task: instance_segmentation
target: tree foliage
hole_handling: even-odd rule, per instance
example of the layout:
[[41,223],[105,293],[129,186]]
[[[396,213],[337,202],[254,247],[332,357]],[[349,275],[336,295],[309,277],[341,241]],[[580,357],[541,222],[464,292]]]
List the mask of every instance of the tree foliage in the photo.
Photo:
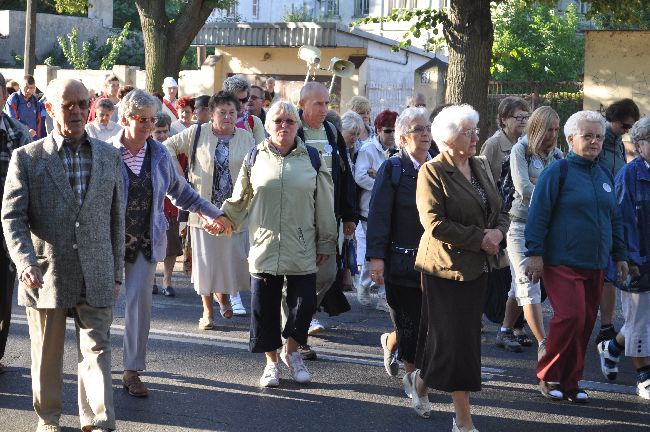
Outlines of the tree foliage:
[[83,70],[88,68],[91,50],[94,44],[91,40],[84,41],[81,48],[79,48],[78,41],[78,31],[76,28],[72,28],[65,38],[62,35],[57,37],[58,42],[67,61],[75,70]]
[[100,64],[100,69],[105,70],[110,70],[115,64],[121,50],[129,34],[129,30],[131,23],[127,22],[119,33],[109,37],[108,38],[105,45],[109,47],[109,50],[105,57],[102,60]]
[[578,79],[583,69],[584,57],[584,38],[578,34],[580,18],[572,4],[565,13],[559,13],[553,8],[536,3],[531,5],[525,0],[512,0],[494,7],[492,12],[495,35],[492,51],[491,72],[492,79],[499,80],[550,81],[570,81]]

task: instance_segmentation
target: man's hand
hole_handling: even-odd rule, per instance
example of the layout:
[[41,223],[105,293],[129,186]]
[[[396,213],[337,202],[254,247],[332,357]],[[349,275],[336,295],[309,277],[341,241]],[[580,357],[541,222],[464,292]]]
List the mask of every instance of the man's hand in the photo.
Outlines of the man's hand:
[[20,277],[20,281],[26,286],[31,289],[35,289],[42,288],[43,284],[43,276],[40,267],[36,266],[31,266],[24,269]]
[[543,260],[542,256],[531,256],[527,258],[526,274],[531,282],[536,283],[540,280],[542,274],[544,263],[543,265]]
[[343,225],[343,231],[344,235],[349,236],[355,233],[356,225],[354,222],[344,222]]
[[213,235],[222,234],[229,235],[233,232],[234,228],[232,222],[228,218],[223,215],[215,219],[211,222],[205,218],[202,214],[199,213],[200,218],[204,221],[203,228],[209,233]]
[[380,286],[384,284],[384,259],[371,258],[369,264],[370,278],[375,284]]
[[117,300],[119,296],[121,287],[121,283],[115,282],[113,293],[114,300]]
[[31,129],[29,129],[29,133],[32,138],[36,136],[36,134],[37,134],[35,130]]
[[321,266],[323,264],[329,259],[329,255],[321,254],[317,254],[316,259],[316,264],[317,266]]

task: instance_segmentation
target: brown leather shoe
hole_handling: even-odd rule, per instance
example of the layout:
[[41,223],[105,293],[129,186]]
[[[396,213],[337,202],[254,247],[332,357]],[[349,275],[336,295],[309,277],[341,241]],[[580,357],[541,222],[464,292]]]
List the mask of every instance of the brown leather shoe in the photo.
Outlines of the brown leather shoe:
[[148,397],[148,391],[146,387],[137,374],[132,376],[128,377],[123,376],[123,385],[130,395],[137,397]]

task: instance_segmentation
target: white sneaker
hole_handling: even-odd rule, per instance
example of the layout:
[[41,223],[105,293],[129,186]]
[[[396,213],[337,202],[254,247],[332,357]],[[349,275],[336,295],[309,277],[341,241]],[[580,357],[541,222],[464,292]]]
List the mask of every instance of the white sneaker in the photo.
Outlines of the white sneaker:
[[297,352],[295,352],[288,354],[286,350],[286,344],[285,346],[281,353],[280,352],[280,357],[284,364],[286,365],[290,372],[294,381],[298,383],[306,383],[310,382],[311,378],[309,372],[306,367],[303,361],[301,354]]
[[371,303],[371,298],[370,294],[369,289],[368,287],[363,287],[360,283],[356,285],[357,297],[358,300],[361,305],[362,306],[366,307],[370,305]]
[[313,318],[310,323],[310,326],[308,331],[308,335],[312,336],[313,335],[320,333],[325,330],[325,327],[315,318]]
[[259,381],[261,387],[279,387],[279,369],[277,363],[267,363],[264,369],[263,375],[261,376]]
[[641,398],[650,400],[650,379],[648,379],[644,381],[637,384],[637,393]]
[[198,326],[200,330],[210,330],[214,328],[214,324],[212,318],[204,316],[203,316],[199,319],[199,323]]
[[242,302],[239,291],[237,293],[230,296],[230,301],[232,306],[233,314],[237,316],[244,316],[248,313],[247,312]]
[[388,304],[386,299],[384,298],[379,298],[377,301],[376,308],[377,310],[386,312],[390,313],[390,307]]

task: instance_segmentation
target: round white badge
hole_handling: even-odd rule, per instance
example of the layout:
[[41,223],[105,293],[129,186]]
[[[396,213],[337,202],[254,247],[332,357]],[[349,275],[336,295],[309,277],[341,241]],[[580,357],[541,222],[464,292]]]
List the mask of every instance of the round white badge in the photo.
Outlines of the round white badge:
[[324,147],[324,151],[326,155],[331,155],[333,149],[331,145],[330,144],[326,144]]
[[609,193],[610,192],[612,191],[611,186],[607,183],[603,183],[603,185],[602,185],[604,190]]
[[536,159],[533,164],[536,169],[540,169],[544,167],[543,166],[542,162],[538,159]]

